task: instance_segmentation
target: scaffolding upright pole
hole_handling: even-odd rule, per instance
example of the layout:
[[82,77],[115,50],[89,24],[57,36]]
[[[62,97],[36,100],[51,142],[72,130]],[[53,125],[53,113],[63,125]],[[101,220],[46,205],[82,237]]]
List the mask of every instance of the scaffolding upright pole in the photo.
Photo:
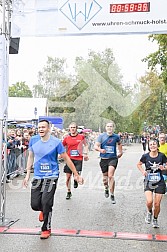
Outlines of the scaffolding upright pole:
[[5,113],[7,113],[8,95],[8,76],[9,54],[9,18],[10,4],[10,0],[2,0],[2,23],[1,27],[2,27],[0,35],[0,156],[1,154],[0,161],[0,226],[4,226],[10,221],[7,221],[5,217],[6,195],[6,168],[7,164],[6,145],[6,131],[7,127]]

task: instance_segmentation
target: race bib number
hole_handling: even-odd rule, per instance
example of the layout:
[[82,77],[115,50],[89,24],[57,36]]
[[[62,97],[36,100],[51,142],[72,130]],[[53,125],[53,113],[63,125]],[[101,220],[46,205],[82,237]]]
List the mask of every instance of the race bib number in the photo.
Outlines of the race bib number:
[[71,150],[70,152],[70,156],[79,156],[79,154],[78,150]]
[[114,153],[114,146],[105,146],[106,153]]
[[151,182],[156,182],[160,181],[161,178],[160,173],[149,173],[148,176],[148,180]]
[[48,172],[46,173],[51,173],[52,172],[50,164],[46,163],[41,163],[40,166],[40,172],[44,173]]

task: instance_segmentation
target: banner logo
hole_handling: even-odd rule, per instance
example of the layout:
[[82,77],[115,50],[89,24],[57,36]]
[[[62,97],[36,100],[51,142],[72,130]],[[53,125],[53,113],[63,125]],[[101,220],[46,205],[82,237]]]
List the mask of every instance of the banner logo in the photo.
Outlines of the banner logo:
[[80,30],[103,8],[94,0],[92,1],[84,1],[77,3],[77,1],[75,0],[68,0],[60,9],[60,10],[62,13],[64,15]]

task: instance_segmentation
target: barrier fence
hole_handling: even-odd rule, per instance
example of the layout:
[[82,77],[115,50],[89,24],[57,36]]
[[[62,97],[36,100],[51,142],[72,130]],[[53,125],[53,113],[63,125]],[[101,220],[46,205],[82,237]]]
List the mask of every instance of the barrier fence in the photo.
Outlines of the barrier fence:
[[20,175],[24,175],[25,169],[26,171],[26,167],[28,156],[28,149],[19,148],[16,148],[12,149],[7,149],[7,179],[12,179]]

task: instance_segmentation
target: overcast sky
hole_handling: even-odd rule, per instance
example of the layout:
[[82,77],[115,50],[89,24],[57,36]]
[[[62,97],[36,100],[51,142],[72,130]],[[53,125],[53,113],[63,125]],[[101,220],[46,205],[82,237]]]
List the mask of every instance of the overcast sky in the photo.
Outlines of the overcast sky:
[[37,75],[42,69],[46,64],[47,56],[54,57],[63,57],[67,58],[69,65],[73,64],[73,61],[76,56],[82,56],[86,58],[88,54],[88,50],[91,49],[98,52],[102,52],[106,48],[112,48],[116,63],[119,65],[122,74],[124,78],[124,85],[128,84],[133,85],[136,80],[147,71],[147,64],[140,61],[149,54],[157,50],[157,46],[155,42],[154,43],[148,40],[148,35],[104,35],[98,36],[93,35],[91,36],[60,37],[46,37],[42,38],[40,37],[22,37],[20,40],[19,53],[15,55],[9,55],[9,85],[14,84],[19,81],[25,81],[27,85],[31,87],[35,84],[37,84]]

